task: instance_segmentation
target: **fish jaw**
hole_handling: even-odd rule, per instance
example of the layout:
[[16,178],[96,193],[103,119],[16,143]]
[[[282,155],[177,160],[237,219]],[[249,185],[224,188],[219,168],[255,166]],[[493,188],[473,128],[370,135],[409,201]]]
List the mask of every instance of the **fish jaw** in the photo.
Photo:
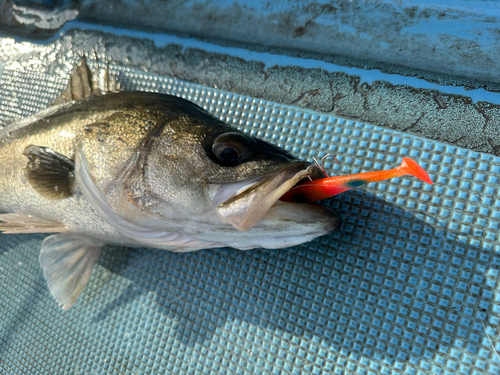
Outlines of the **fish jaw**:
[[[305,166],[303,162],[295,162],[282,169],[276,173],[269,175],[265,175],[259,178],[249,182],[249,184],[238,191],[228,199],[218,205],[217,212],[220,218],[240,231],[246,231],[250,229],[265,216],[269,209],[276,203],[279,198],[300,181],[310,175],[309,169]],[[241,183],[236,186],[240,187]],[[222,187],[224,189],[227,185]]]
[[[332,232],[340,226],[340,217],[335,211],[323,206],[315,205],[279,202],[280,197],[300,181],[315,173],[315,169],[310,168],[304,162],[294,162],[276,173],[241,183],[221,186],[214,199],[214,203],[218,204],[216,211],[220,219],[224,222],[230,224],[240,232],[247,232],[251,235],[266,237],[265,243],[258,246],[269,248],[277,248],[290,246],[306,242],[316,237]],[[230,243],[232,247],[245,248],[245,243]],[[220,204],[221,194],[230,197]],[[231,188],[235,191],[232,196],[229,192]]]
[[[279,201],[274,204],[260,221],[246,233],[252,233],[258,242],[258,246],[270,249],[276,249],[299,245],[310,241],[320,236],[328,234],[338,229],[341,225],[341,216],[334,210],[328,207],[315,204],[287,203]],[[229,246],[242,249],[250,248],[243,244],[234,243]]]

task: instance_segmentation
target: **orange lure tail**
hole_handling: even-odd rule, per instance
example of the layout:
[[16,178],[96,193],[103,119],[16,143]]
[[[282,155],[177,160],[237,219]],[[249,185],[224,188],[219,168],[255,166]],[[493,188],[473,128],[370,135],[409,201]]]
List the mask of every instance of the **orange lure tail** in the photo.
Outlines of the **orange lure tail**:
[[307,181],[295,186],[282,196],[280,200],[288,202],[301,202],[299,203],[313,202],[334,196],[350,189],[371,183],[407,175],[411,175],[429,184],[433,184],[427,172],[413,160],[405,157],[399,167],[390,170],[362,173],[344,176],[337,176]]

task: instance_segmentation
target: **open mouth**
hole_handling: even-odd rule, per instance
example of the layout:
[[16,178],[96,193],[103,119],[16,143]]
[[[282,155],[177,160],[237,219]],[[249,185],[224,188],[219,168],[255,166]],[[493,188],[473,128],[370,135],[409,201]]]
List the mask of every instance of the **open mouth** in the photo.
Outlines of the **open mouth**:
[[220,187],[214,198],[214,202],[217,206],[217,212],[222,220],[232,225],[237,229],[241,231],[246,231],[250,229],[260,220],[264,217],[271,208],[280,198],[284,194],[302,180],[308,177],[314,177],[318,173],[316,168],[310,168],[308,163],[302,162],[294,162],[277,172],[238,183],[225,184]]

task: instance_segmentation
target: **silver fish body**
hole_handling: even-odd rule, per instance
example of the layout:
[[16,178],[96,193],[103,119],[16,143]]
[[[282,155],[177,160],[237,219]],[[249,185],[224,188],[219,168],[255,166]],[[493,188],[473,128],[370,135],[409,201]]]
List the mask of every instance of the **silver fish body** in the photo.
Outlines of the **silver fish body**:
[[190,251],[214,247],[229,246],[240,249],[259,248],[280,248],[299,244],[335,230],[340,224],[339,215],[331,209],[317,205],[279,202],[279,197],[301,180],[314,173],[305,162],[299,161],[282,149],[245,134],[219,120],[191,102],[173,96],[150,93],[131,93],[123,92],[91,97],[54,106],[36,115],[9,126],[0,134],[0,211],[0,229],[7,233],[58,233],[47,238],[42,245],[40,260],[52,294],[66,310],[74,303],[85,286],[105,244],[110,243],[159,248],[175,251]]

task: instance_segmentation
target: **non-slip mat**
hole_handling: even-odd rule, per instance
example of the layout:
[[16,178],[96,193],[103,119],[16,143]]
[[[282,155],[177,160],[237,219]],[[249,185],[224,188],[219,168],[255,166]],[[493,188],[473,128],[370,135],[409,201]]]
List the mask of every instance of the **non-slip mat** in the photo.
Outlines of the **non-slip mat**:
[[[227,122],[285,148],[304,159],[335,153],[342,166],[327,164],[336,173],[352,173],[396,167],[404,156],[411,156],[429,171],[435,183],[433,187],[407,177],[371,185],[368,189],[349,192],[323,202],[341,211],[345,223],[339,231],[294,248],[279,250],[248,250],[220,249],[178,254],[159,250],[107,247],[84,293],[73,308],[64,313],[50,295],[37,260],[43,235],[4,235],[0,237],[0,373],[5,374],[141,374],[156,373],[231,374],[257,373],[370,374],[494,374],[500,373],[499,349],[500,297],[499,289],[500,251],[497,232],[500,221],[500,201],[498,197],[499,158],[462,149],[381,128],[167,78],[148,75],[120,67],[111,67],[126,89],[165,92],[191,99]],[[0,82],[0,105],[5,116],[29,114],[44,107],[65,84],[59,77],[4,69]]]

